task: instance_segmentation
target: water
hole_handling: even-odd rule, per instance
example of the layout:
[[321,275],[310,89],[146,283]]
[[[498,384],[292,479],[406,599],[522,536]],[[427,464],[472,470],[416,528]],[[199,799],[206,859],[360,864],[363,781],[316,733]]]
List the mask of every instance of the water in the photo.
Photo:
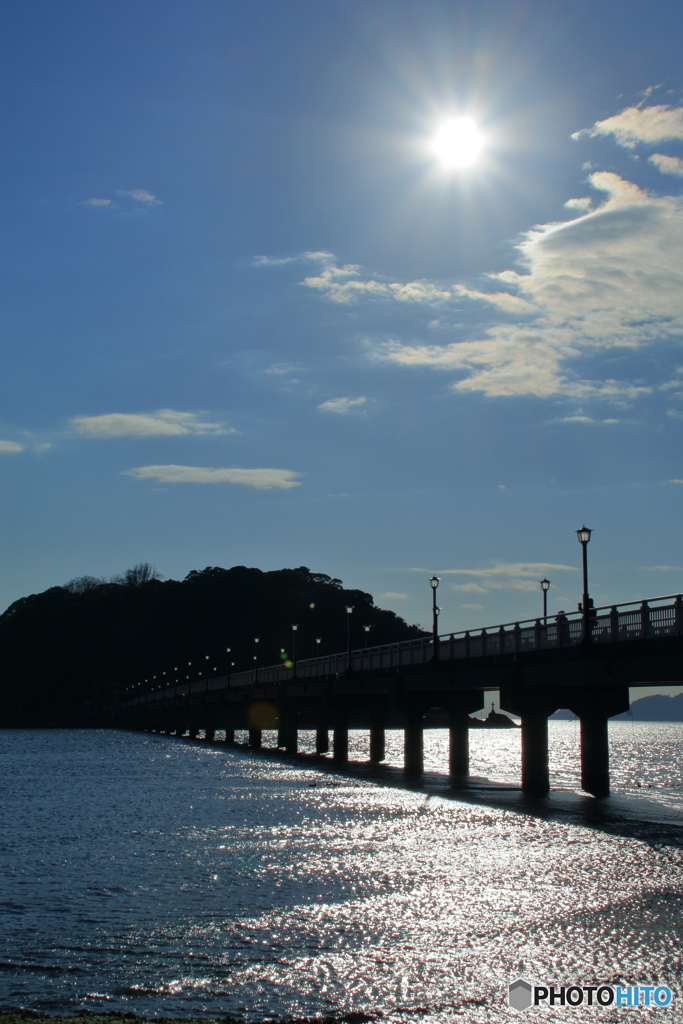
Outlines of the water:
[[[545,801],[530,801],[513,788],[519,777],[519,732],[476,731],[471,734],[473,775],[496,780],[502,788],[452,794],[445,787],[445,733],[426,732],[426,787],[398,787],[389,768],[372,778],[359,768],[348,773],[184,740],[113,731],[1,731],[3,816],[0,826],[0,1005],[66,1014],[80,1009],[133,1011],[149,1016],[231,1015],[249,1021],[344,1015],[352,1010],[384,1015],[389,1022],[465,1021],[486,1024],[511,1020],[504,999],[508,983],[519,975],[561,983],[669,984],[676,992],[667,1020],[681,1019],[681,868],[683,861],[682,725],[611,723],[615,796],[599,803],[578,792],[577,728],[573,722],[550,722],[553,780],[558,789]],[[388,733],[388,761],[400,765],[402,746],[399,733]],[[548,1021],[586,1018],[578,1011],[560,1008],[543,1012]],[[351,756],[367,756],[367,734],[351,733]],[[591,1009],[590,1020],[618,1020],[627,1010]]]

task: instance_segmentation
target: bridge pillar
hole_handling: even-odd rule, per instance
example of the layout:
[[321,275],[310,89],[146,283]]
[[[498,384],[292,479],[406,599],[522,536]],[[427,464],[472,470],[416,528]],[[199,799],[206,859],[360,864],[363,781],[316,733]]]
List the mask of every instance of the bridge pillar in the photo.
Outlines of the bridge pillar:
[[379,708],[371,710],[370,737],[370,761],[374,763],[379,763],[385,759],[385,718],[384,711]]
[[546,796],[550,789],[548,745],[548,715],[542,711],[538,713],[528,711],[522,715],[521,732],[522,748],[521,785],[524,792],[532,796]]
[[412,709],[407,712],[407,719],[404,730],[404,769],[406,774],[412,776],[422,775],[424,766],[423,745],[423,731],[424,715],[422,710]]
[[348,761],[348,709],[337,708],[335,715],[335,719],[333,735],[333,762],[340,764],[346,764]]
[[316,753],[320,755],[329,752],[329,740],[328,721],[327,708],[320,706],[317,712],[316,745]]
[[193,723],[189,729],[189,739],[197,739],[199,731],[199,726]]
[[452,695],[447,705],[449,717],[449,771],[452,781],[462,780],[469,775],[469,715],[480,710],[484,704],[484,692],[479,690],[462,690]]
[[215,725],[211,724],[206,726],[205,731],[205,741],[209,742],[213,742],[215,737]]
[[548,716],[560,707],[566,706],[563,687],[500,687],[500,708],[521,717],[521,743],[522,747],[521,788],[526,794],[536,797],[546,796],[550,789],[548,747]]
[[250,727],[248,731],[248,743],[251,748],[256,750],[260,750],[262,745],[262,730],[259,728]]
[[469,775],[469,716],[467,712],[451,711],[449,715],[449,773],[452,778],[461,778]]
[[599,798],[607,796],[610,790],[609,757],[608,720],[606,716],[591,715],[580,718],[581,780],[581,785],[584,790]]
[[235,741],[235,731],[234,726],[231,721],[227,721],[225,729],[225,743],[228,745],[234,745]]
[[606,797],[610,792],[608,718],[628,710],[630,706],[628,688],[624,686],[616,687],[592,687],[589,691],[573,688],[566,705],[580,718],[581,784],[583,789],[598,798]]
[[295,704],[291,704],[286,707],[284,744],[286,754],[292,756],[296,756],[298,752],[298,710]]

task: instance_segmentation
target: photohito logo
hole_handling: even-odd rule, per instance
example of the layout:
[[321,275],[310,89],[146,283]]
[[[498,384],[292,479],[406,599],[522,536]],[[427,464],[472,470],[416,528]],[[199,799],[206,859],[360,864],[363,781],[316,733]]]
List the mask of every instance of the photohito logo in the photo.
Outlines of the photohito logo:
[[640,985],[629,986],[613,985],[600,985],[590,986],[566,985],[556,986],[549,984],[537,985],[520,978],[508,985],[508,1005],[519,1012],[533,1007],[564,1006],[569,1007],[590,1006],[641,1007],[664,1008],[670,1006],[672,999],[672,991],[668,986]]

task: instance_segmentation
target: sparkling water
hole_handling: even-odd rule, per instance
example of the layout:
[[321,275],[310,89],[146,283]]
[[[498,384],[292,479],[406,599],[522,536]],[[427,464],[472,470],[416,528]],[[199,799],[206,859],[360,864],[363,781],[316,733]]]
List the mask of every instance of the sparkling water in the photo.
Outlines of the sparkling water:
[[[111,731],[7,730],[0,732],[3,808],[1,823],[0,1005],[64,1014],[81,1009],[134,1011],[145,1016],[231,1015],[249,1021],[320,1017],[341,1019],[352,1010],[402,1021],[508,1022],[507,984],[519,976],[559,984],[669,984],[676,993],[670,1010],[548,1009],[543,1020],[614,1020],[651,1011],[672,1022],[683,1019],[680,940],[683,791],[680,773],[683,725],[611,722],[613,796],[599,802],[578,791],[578,734],[575,722],[550,722],[552,794],[544,800],[529,800],[519,792],[519,730],[471,730],[473,787],[463,791],[448,788],[446,732],[425,731],[425,785],[408,786],[391,766],[402,762],[402,733],[387,732],[387,769],[335,771],[329,764],[146,734]],[[367,758],[368,736],[350,733],[350,757]],[[301,733],[302,748],[312,749],[315,734]]]

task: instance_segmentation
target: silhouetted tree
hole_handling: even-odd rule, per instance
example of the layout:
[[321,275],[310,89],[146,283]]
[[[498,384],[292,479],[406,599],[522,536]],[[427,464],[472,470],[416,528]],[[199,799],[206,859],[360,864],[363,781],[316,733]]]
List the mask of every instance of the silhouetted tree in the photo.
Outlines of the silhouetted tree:
[[[375,607],[372,594],[343,588],[342,581],[303,567],[266,572],[243,566],[194,570],[182,581],[161,579],[153,566],[142,562],[109,582],[86,576],[17,601],[0,617],[0,725],[106,724],[106,709],[126,687],[149,688],[185,679],[225,674],[231,661],[237,671],[253,667],[254,639],[258,635],[260,665],[279,663],[282,647],[288,653],[292,637],[291,624],[298,623],[297,652],[299,658],[346,650],[347,604],[355,606],[351,621],[353,646],[364,646],[363,625],[371,625],[372,645],[399,641],[425,635],[417,626],[409,626],[395,613]],[[323,637],[321,653],[314,638]]]

